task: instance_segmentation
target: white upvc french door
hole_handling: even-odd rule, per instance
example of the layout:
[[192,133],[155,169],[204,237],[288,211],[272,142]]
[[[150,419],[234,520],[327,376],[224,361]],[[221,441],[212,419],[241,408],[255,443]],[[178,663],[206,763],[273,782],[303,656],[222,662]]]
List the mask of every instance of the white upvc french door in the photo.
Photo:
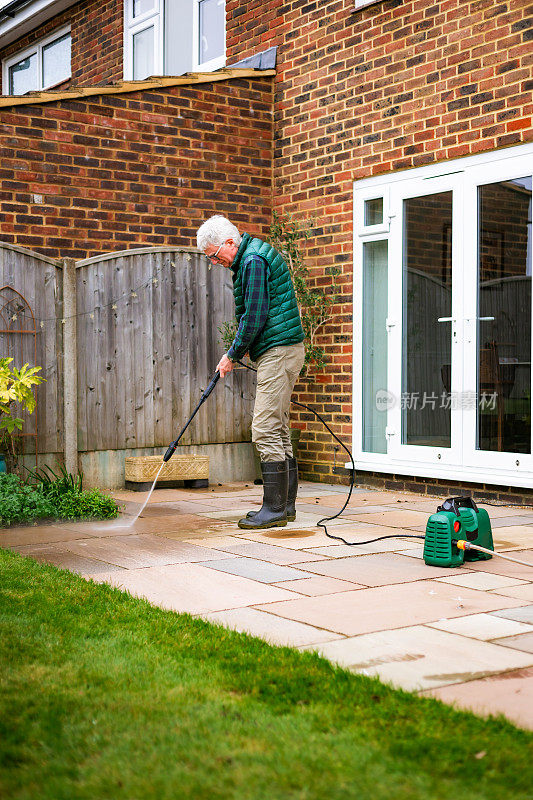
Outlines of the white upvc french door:
[[463,410],[464,465],[498,476],[499,482],[511,485],[533,485],[532,414],[532,340],[531,209],[533,158],[531,154],[513,158],[508,157],[490,165],[474,166],[464,173],[465,206],[473,210],[472,221],[477,235],[466,237],[464,244],[465,257],[464,370],[464,391],[477,394],[478,403]]
[[390,191],[391,224],[390,257],[388,346],[389,358],[388,379],[394,399],[390,406],[387,423],[388,452],[393,460],[415,460],[420,464],[456,464],[462,461],[462,413],[451,400],[462,391],[462,320],[463,316],[462,265],[462,240],[463,210],[462,187],[455,174],[432,178],[421,178],[395,184]]
[[354,196],[354,452],[357,468],[431,477],[443,477],[520,486],[533,486],[532,370],[531,204],[533,167],[533,144],[357,182]]

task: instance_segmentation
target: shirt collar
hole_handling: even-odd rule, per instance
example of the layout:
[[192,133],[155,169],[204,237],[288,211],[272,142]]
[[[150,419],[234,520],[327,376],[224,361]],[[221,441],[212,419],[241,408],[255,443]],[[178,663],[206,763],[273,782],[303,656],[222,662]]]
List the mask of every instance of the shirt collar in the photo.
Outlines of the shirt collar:
[[247,247],[250,237],[248,233],[243,233],[241,242],[239,246],[238,250],[232,263],[231,268],[233,272],[237,272],[241,258],[245,251]]

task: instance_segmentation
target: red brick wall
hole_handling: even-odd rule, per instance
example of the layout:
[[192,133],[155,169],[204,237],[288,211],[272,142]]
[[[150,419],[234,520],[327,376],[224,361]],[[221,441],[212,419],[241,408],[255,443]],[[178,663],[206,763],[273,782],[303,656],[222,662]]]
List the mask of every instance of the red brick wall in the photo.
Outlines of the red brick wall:
[[[271,220],[272,190],[272,79],[260,77],[117,95],[97,96],[84,100],[56,102],[0,109],[0,239],[25,246],[47,255],[81,257],[143,245],[196,245],[196,228],[209,215],[217,211],[228,215],[238,225],[260,235],[265,233]],[[34,194],[43,196],[42,205],[35,202]]]
[[[296,218],[315,217],[314,237],[306,243],[306,261],[317,281],[326,283],[329,268],[342,267],[342,296],[335,309],[335,322],[327,327],[322,340],[332,361],[314,384],[300,385],[300,394],[334,421],[333,429],[349,441],[351,431],[352,329],[352,182],[356,179],[532,141],[533,32],[530,0],[410,0],[387,0],[354,12],[353,0],[249,0],[226,0],[228,65],[277,44],[278,56],[275,96],[275,122],[274,201],[279,212],[291,212]],[[316,430],[316,438],[303,436],[302,451],[307,476],[332,475],[331,437],[323,435],[320,424],[306,422],[308,429]],[[304,427],[305,415],[301,415],[297,423]]]
[[62,13],[54,17],[39,27],[0,50],[0,61],[23,50],[67,24],[71,24],[72,46],[72,80],[62,85],[66,87],[71,83],[76,85],[91,86],[101,82],[107,83],[121,80],[123,76],[123,0],[83,0]]

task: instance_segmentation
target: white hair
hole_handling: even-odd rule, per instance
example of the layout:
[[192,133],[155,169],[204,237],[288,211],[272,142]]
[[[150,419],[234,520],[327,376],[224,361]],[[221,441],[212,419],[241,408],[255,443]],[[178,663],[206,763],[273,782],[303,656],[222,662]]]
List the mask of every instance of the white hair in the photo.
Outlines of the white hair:
[[197,245],[200,250],[204,251],[209,246],[220,246],[230,238],[237,247],[241,241],[241,236],[238,230],[227,218],[222,215],[214,215],[205,221],[197,231]]

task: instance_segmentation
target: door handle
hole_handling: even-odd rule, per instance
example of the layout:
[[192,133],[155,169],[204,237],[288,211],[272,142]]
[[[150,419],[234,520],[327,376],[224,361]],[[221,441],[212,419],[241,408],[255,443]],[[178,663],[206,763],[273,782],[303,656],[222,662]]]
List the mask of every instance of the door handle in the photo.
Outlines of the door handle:
[[440,317],[442,318],[438,318],[437,321],[438,323],[449,322],[455,322],[455,318],[451,317]]

